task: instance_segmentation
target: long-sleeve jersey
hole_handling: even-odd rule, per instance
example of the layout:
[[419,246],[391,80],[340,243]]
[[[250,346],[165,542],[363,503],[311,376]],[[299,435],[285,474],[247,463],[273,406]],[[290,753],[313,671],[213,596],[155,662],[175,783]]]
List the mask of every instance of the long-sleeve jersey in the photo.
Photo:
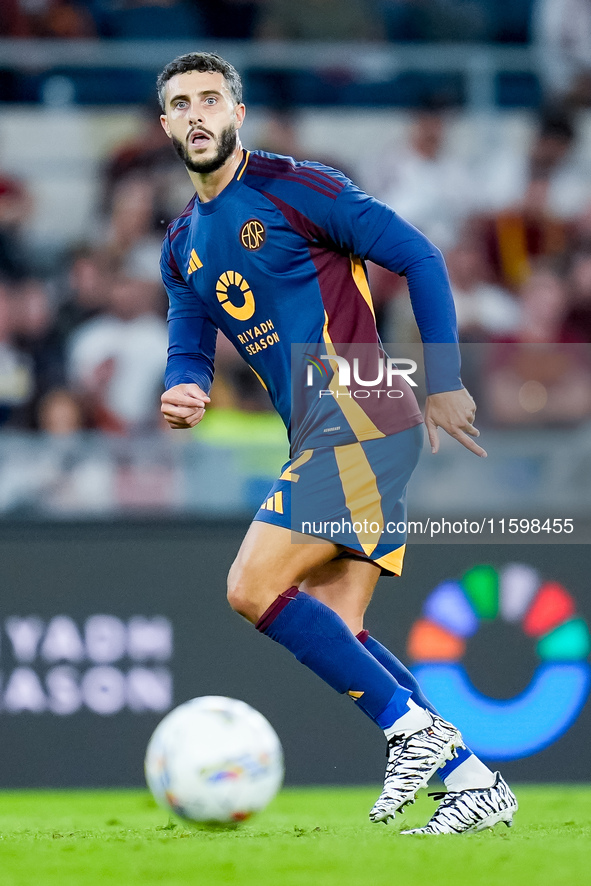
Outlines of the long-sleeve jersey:
[[[322,356],[343,353],[339,346],[373,345],[382,354],[364,263],[366,258],[407,278],[412,305],[424,346],[428,392],[460,389],[458,339],[453,301],[442,255],[420,232],[385,205],[364,193],[340,172],[317,163],[259,152],[245,153],[233,179],[211,202],[200,202],[196,195],[169,227],[162,248],[161,271],[169,299],[169,347],[165,386],[194,382],[208,393],[213,379],[217,330],[221,329],[264,384],[289,433],[293,452],[322,445],[338,445],[385,436],[416,425],[422,420],[412,389],[402,381],[400,399],[371,396],[356,399],[337,386],[335,361],[317,359]],[[320,387],[313,385],[300,360],[328,372]],[[292,366],[292,359],[300,359],[294,378]],[[444,359],[438,343],[447,343]]]

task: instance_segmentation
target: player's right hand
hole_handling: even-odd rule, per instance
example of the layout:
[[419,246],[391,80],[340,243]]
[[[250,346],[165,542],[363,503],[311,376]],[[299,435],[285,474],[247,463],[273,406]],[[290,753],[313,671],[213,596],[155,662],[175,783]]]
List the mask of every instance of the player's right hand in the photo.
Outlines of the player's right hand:
[[427,397],[425,412],[425,422],[433,454],[437,453],[439,449],[438,427],[442,428],[462,445],[480,457],[487,457],[487,452],[472,439],[480,436],[480,432],[473,426],[476,410],[476,404],[466,388],[461,389],[433,394]]
[[205,407],[210,401],[209,397],[196,383],[178,384],[165,391],[161,398],[161,412],[171,428],[176,429],[186,429],[194,427],[200,422],[205,413]]

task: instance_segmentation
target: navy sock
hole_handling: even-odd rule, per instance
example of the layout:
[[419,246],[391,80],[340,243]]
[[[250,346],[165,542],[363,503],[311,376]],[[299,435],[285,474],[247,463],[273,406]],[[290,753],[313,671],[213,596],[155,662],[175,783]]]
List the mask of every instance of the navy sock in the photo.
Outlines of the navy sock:
[[[411,691],[411,698],[417,704],[435,714],[439,715],[435,707],[431,704],[423,693],[417,680],[404,664],[399,660],[385,647],[371,636],[368,631],[364,630],[357,634],[357,638],[385,669],[396,679],[398,683]],[[472,754],[470,748],[463,748],[457,750],[457,757],[445,763],[438,771],[438,776],[443,780]]]
[[398,683],[411,691],[411,697],[415,703],[434,714],[439,715],[437,711],[424,695],[417,680],[404,664],[399,660],[385,647],[371,636],[368,631],[362,631],[356,636],[364,646],[391,675],[396,679]]
[[408,701],[412,692],[400,684],[355,637],[341,618],[326,605],[293,586],[278,597],[257,622],[256,628],[292,652],[297,659],[308,667],[339,693],[348,693],[366,714],[383,729],[389,728],[399,717],[408,712]]

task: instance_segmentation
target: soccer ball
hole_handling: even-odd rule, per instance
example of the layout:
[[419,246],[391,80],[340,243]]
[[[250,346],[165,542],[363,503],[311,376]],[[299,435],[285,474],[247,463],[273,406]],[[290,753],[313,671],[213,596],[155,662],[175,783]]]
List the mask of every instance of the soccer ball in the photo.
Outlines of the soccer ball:
[[219,696],[206,696],[190,700],[167,714],[157,727],[148,744],[145,760],[145,773],[148,786],[157,802],[166,809],[191,822],[231,823],[241,821],[266,807],[281,787],[284,772],[282,748],[277,734],[263,715],[242,701]]

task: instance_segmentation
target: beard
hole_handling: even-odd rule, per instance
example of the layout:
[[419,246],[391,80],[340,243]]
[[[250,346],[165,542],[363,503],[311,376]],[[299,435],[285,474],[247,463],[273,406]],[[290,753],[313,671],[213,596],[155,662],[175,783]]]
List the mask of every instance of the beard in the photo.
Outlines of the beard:
[[217,150],[215,155],[210,159],[202,161],[192,160],[189,154],[186,144],[173,136],[172,141],[174,147],[178,155],[186,167],[191,172],[205,174],[214,172],[223,166],[235,149],[237,142],[236,128],[232,124],[221,132],[216,141],[217,145]]

